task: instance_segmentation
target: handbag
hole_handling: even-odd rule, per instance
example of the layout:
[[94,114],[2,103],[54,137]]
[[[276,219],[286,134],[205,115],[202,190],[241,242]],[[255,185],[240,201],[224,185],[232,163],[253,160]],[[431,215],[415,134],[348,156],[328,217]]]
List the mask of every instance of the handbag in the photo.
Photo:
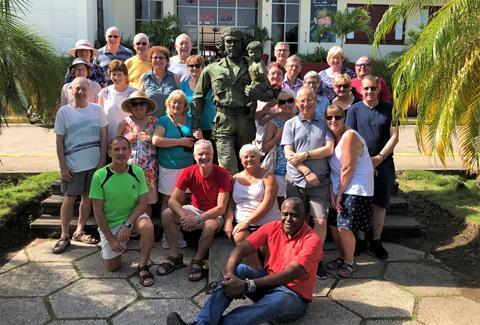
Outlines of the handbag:
[[261,165],[261,167],[273,173],[275,169],[277,157],[277,148],[275,145],[263,158]]

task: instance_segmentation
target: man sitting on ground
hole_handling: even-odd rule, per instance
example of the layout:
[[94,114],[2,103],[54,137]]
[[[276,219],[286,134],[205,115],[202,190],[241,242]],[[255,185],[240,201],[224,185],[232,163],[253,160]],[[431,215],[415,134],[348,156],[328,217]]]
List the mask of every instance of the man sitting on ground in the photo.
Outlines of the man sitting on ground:
[[94,213],[99,229],[98,229],[101,239],[102,256],[104,260],[104,267],[112,273],[121,267],[121,255],[125,250],[133,227],[140,236],[140,254],[138,266],[138,274],[140,278],[140,284],[144,286],[150,286],[155,282],[147,265],[150,252],[154,244],[154,228],[151,219],[145,212],[148,206],[148,188],[142,168],[127,163],[131,153],[129,141],[121,136],[116,136],[110,143],[108,153],[112,160],[110,164],[96,171],[93,177],[89,196],[92,200]]
[[[219,283],[197,316],[193,324],[259,324],[273,321],[290,322],[299,318],[304,315],[308,303],[312,301],[313,290],[317,265],[323,254],[322,243],[320,239],[305,222],[305,216],[304,205],[300,199],[292,197],[285,200],[281,208],[281,220],[268,223],[261,227],[233,250],[224,269],[223,281]],[[251,268],[247,265],[240,263],[244,257],[257,250],[265,245],[265,255],[264,270]],[[243,298],[246,296],[254,301],[253,305],[242,306],[223,316],[222,315],[233,299]],[[177,313],[170,313],[167,319],[167,325],[186,324]]]
[[[212,163],[213,153],[213,147],[210,141],[201,139],[195,143],[193,155],[196,163],[183,171],[169,200],[168,207],[162,214],[162,222],[166,238],[170,246],[168,260],[160,265],[157,271],[157,275],[166,275],[183,266],[183,255],[179,252],[177,238],[180,228],[188,232],[196,230],[202,230],[198,245],[198,249],[194,258],[191,262],[192,269],[188,276],[189,281],[199,281],[205,277],[205,271],[203,267],[203,260],[214,239],[215,233],[223,229],[224,220],[223,216],[226,210],[232,188],[231,179],[228,171]],[[184,205],[187,188],[192,192],[192,205]]]

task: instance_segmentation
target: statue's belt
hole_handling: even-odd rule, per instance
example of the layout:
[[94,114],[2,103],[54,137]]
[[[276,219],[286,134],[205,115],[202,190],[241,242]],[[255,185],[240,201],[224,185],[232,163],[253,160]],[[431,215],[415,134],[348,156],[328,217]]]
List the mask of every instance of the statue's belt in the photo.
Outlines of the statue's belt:
[[226,114],[235,114],[233,115],[242,114],[248,114],[249,110],[247,107],[229,107],[217,106],[217,111]]

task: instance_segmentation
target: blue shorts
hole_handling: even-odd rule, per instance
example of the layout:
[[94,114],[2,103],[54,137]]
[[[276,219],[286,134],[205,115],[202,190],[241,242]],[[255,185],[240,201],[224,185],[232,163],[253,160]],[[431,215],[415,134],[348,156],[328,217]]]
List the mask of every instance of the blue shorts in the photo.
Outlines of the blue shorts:
[[366,232],[371,228],[372,212],[372,197],[362,196],[347,194],[343,194],[341,204],[342,210],[339,214],[334,208],[330,208],[328,218],[328,225],[333,227],[355,231],[359,230],[360,231]]
[[378,174],[374,178],[374,191],[373,204],[377,205],[378,207],[387,209],[390,204],[390,199],[394,188],[395,178],[395,168],[394,164],[393,159],[387,159],[375,168]]

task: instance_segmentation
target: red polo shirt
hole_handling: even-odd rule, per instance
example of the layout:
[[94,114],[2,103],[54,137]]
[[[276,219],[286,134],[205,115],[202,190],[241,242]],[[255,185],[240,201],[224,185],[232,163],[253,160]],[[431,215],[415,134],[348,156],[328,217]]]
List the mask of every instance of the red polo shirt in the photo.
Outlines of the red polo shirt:
[[323,247],[320,239],[307,224],[304,224],[296,234],[290,239],[283,231],[281,221],[272,221],[262,226],[255,232],[246,239],[256,251],[262,246],[266,245],[265,256],[265,269],[268,274],[277,273],[282,271],[293,261],[298,263],[305,269],[306,274],[289,282],[286,286],[303,298],[310,302],[312,301],[313,289],[315,282],[315,276],[319,262],[323,256]]
[[[378,78],[380,88],[381,88],[378,98],[380,101],[391,102],[393,98],[392,94],[386,82],[383,78]],[[360,99],[363,99],[363,96],[361,92],[361,79],[355,78],[351,80],[351,83],[352,87],[356,89],[357,95]]]

